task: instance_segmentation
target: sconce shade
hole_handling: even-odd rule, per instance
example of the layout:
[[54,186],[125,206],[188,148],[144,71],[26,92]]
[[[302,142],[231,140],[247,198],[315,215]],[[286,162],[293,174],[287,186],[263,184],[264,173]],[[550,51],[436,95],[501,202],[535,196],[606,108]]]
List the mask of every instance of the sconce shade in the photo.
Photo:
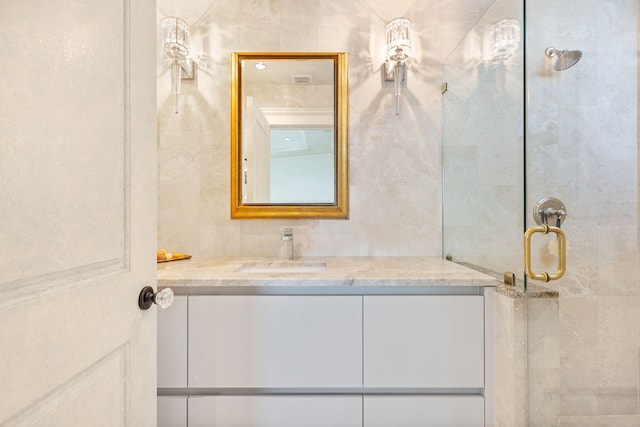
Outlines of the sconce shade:
[[172,87],[175,98],[175,112],[177,115],[179,108],[179,99],[181,83],[183,72],[189,78],[193,78],[194,74],[194,62],[190,56],[192,51],[189,46],[190,38],[190,27],[185,21],[176,17],[167,17],[162,22],[163,46],[164,53],[171,62]]
[[490,47],[491,51],[490,55],[493,60],[504,60],[510,57],[518,48],[520,41],[520,22],[514,19],[504,19],[490,26]]
[[163,41],[163,45],[165,53],[171,60],[178,61],[183,61],[189,56],[190,50],[189,46],[190,38],[190,29],[188,24],[182,19],[175,17],[170,17],[162,20]]
[[405,62],[409,57],[412,48],[411,43],[411,36],[410,19],[403,17],[399,17],[388,22],[385,28],[386,38],[386,60],[382,67],[383,77],[384,81],[394,80],[394,92],[396,108],[396,115],[399,115],[401,91],[402,82],[406,80],[406,66]]
[[396,61],[402,61],[406,60],[411,52],[411,36],[410,21],[408,18],[400,17],[401,18],[396,18],[386,24],[386,34],[387,56],[390,59]]

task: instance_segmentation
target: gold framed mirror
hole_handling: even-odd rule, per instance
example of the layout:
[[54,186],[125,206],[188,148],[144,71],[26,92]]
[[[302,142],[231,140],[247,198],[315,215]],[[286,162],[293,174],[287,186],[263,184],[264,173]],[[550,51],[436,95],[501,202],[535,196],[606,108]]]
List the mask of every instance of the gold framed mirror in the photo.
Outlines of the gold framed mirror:
[[232,56],[231,109],[231,219],[321,218],[348,218],[348,62],[347,53],[306,52],[300,53],[269,52],[265,53],[235,52]]

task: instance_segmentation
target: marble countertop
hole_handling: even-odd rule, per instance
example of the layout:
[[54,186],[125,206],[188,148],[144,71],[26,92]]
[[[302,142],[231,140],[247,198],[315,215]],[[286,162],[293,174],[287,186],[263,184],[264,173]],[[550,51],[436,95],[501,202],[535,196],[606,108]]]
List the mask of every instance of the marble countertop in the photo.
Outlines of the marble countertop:
[[497,293],[513,299],[524,298],[559,298],[559,293],[557,290],[542,286],[535,283],[528,283],[526,291],[523,287],[521,282],[516,286],[508,286],[503,284],[499,284],[496,289]]
[[194,259],[162,263],[158,265],[157,274],[158,286],[175,288],[186,287],[260,287],[264,286],[277,287],[383,287],[392,286],[419,287],[492,287],[498,284],[495,278],[455,263],[436,257],[310,257],[298,258],[292,263],[284,259],[264,258],[242,258],[234,257],[202,261]]

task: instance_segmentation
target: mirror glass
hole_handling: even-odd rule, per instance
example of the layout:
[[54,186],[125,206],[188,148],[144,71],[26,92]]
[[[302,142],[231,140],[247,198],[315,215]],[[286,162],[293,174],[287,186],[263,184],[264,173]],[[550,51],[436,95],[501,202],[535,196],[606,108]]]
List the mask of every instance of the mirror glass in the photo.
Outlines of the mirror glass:
[[347,218],[347,74],[346,53],[234,53],[232,74],[232,199],[231,218],[273,218],[322,217]]

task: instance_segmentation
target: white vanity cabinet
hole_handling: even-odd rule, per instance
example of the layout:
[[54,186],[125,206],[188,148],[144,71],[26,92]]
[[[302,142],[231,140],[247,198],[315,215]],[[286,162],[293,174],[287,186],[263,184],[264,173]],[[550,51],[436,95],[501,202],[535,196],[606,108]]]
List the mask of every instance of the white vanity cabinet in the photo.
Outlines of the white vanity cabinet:
[[[157,388],[187,388],[187,338],[188,296],[176,296],[171,306],[165,309],[158,308],[157,315],[157,328],[158,332],[157,345]],[[157,407],[158,427],[187,427],[187,396],[158,396]]]
[[364,297],[364,387],[429,388],[484,388],[484,304],[482,295],[374,295]]
[[362,301],[360,296],[241,296],[218,295],[191,297],[189,305],[189,362],[188,387],[217,388],[313,388],[362,387]]
[[157,328],[158,332],[157,347],[157,388],[174,388],[187,387],[187,342],[188,296],[176,296],[171,306],[165,309],[158,308],[157,315]]
[[175,311],[158,311],[159,315],[159,426],[172,425],[194,427],[205,426],[228,427],[286,427],[290,426],[363,427],[401,426],[484,427],[492,424],[485,420],[486,393],[485,374],[485,326],[487,322],[485,297],[477,290],[461,289],[446,295],[441,293],[407,294],[371,293],[335,295],[294,294],[290,295],[194,295],[176,297]]

